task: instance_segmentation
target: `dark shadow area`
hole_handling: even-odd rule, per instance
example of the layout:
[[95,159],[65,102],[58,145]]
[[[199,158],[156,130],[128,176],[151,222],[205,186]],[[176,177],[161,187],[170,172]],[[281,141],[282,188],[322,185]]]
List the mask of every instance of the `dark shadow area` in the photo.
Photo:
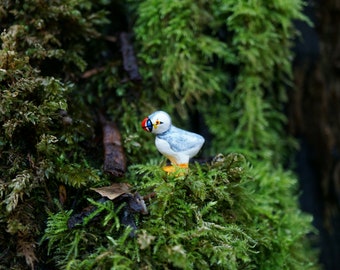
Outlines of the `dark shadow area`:
[[316,244],[320,251],[320,262],[326,270],[340,269],[340,233],[338,229],[340,225],[339,203],[340,199],[339,186],[340,171],[339,166],[339,132],[340,120],[339,116],[340,98],[340,68],[339,61],[340,51],[339,40],[340,6],[334,1],[310,1],[305,9],[305,13],[313,23],[314,28],[297,21],[296,26],[301,33],[301,37],[296,44],[295,49],[296,56],[294,66],[295,90],[290,94],[289,111],[289,121],[290,131],[299,141],[300,149],[296,157],[297,165],[296,172],[299,178],[302,194],[300,198],[302,210],[311,213],[315,219],[313,223],[319,232],[319,238]]

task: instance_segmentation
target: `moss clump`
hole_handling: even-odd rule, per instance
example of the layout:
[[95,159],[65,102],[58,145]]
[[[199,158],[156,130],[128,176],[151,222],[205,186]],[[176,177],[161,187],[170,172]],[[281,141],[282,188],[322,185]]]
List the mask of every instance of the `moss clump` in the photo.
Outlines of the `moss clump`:
[[[292,196],[296,189],[295,183],[289,174],[283,171],[274,172],[264,164],[259,164],[255,167],[250,166],[243,155],[233,153],[226,156],[219,155],[218,160],[206,165],[193,164],[188,174],[178,172],[168,175],[157,166],[151,165],[136,165],[131,168],[129,180],[141,191],[147,194],[155,191],[156,196],[148,201],[147,204],[150,214],[141,218],[137,216],[139,229],[135,238],[128,238],[130,228],[122,229],[111,204],[99,206],[105,213],[100,219],[95,221],[95,226],[85,222],[82,226],[69,230],[66,225],[70,212],[60,212],[50,216],[45,236],[53,256],[62,269],[68,266],[72,269],[107,269],[111,268],[130,269],[203,269],[313,269],[312,253],[306,253],[304,247],[307,242],[306,234],[312,230],[310,216],[301,213],[297,206],[297,196]],[[60,246],[67,247],[60,250]]]
[[[1,158],[0,163],[1,170],[0,187],[1,202],[0,215],[0,236],[1,247],[6,247],[1,251],[0,264],[3,269],[33,267],[40,259],[41,255],[37,253],[37,242],[43,233],[47,216],[46,208],[55,209],[55,199],[59,197],[58,189],[63,185],[79,188],[99,180],[99,170],[89,165],[84,148],[78,147],[80,143],[92,136],[91,121],[85,122],[86,114],[78,113],[83,115],[81,119],[76,116],[65,121],[65,112],[70,109],[68,98],[74,89],[73,82],[64,78],[72,76],[84,68],[85,62],[81,55],[84,53],[84,37],[91,38],[96,37],[95,18],[99,14],[92,14],[92,19],[88,18],[90,6],[84,6],[80,3],[68,1],[60,5],[59,1],[53,1],[48,4],[41,1],[6,1],[0,4],[2,25],[0,59],[0,154]],[[73,32],[65,28],[66,22],[75,27]],[[69,193],[71,199],[73,195]]]

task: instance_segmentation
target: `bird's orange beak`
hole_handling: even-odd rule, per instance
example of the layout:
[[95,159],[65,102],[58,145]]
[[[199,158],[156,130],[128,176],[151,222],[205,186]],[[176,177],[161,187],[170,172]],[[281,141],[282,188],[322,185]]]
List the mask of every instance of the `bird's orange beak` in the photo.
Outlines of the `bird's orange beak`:
[[144,130],[148,132],[152,132],[153,126],[152,122],[151,121],[147,116],[142,122],[141,125]]

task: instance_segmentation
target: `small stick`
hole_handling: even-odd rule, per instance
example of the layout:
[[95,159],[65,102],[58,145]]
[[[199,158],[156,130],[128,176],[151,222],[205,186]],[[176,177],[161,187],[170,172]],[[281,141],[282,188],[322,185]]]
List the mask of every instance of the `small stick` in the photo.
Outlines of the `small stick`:
[[103,115],[99,114],[100,121],[102,126],[103,135],[104,157],[104,165],[103,167],[104,171],[116,177],[121,177],[125,174],[126,168],[126,160],[124,152],[121,141],[121,135],[115,123],[107,121]]
[[128,73],[130,80],[136,82],[141,81],[141,76],[138,68],[137,61],[132,44],[130,42],[129,38],[129,34],[123,31],[120,35],[120,42],[122,55],[124,70]]
[[87,79],[95,75],[104,71],[105,69],[105,67],[103,66],[95,68],[94,68],[84,72],[82,75],[83,80],[84,79]]

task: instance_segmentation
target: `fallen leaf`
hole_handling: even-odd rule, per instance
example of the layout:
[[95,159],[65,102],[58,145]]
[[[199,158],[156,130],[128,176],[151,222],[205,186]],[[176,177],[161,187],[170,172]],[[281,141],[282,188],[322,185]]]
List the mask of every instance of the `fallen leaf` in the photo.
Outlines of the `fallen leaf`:
[[108,199],[113,200],[123,194],[130,193],[130,188],[131,186],[127,183],[113,183],[112,185],[104,187],[94,188],[90,188],[93,190],[98,193],[103,197],[107,197]]

